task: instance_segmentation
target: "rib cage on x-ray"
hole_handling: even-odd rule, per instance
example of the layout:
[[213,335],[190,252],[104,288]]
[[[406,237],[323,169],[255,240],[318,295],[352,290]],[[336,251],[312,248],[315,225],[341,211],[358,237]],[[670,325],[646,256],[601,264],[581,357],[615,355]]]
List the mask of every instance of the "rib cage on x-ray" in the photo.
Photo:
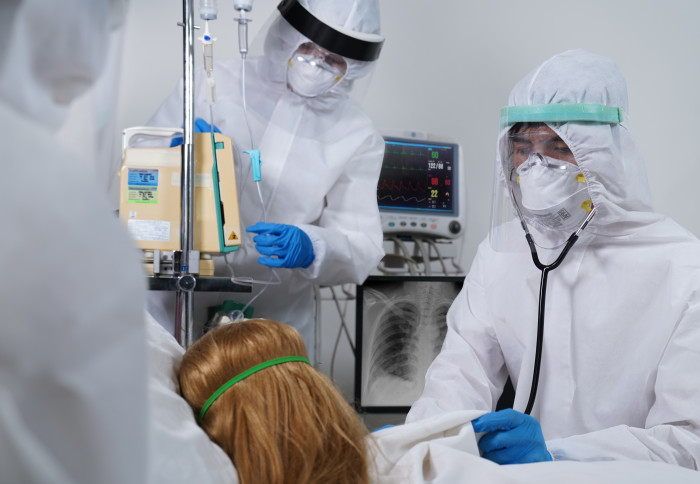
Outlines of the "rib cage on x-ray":
[[364,290],[363,343],[363,405],[396,406],[408,406],[417,398],[422,390],[425,371],[440,350],[446,331],[446,313],[459,289],[454,282],[428,281],[403,281],[383,284]]

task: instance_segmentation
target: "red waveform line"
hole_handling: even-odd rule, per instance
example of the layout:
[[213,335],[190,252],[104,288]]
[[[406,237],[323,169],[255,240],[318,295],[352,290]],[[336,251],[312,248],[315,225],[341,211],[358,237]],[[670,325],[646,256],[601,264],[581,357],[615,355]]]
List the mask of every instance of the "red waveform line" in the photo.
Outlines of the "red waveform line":
[[418,182],[414,187],[413,182],[409,181],[406,186],[402,180],[397,184],[395,180],[393,180],[388,184],[386,180],[383,180],[382,179],[377,191],[386,189],[391,190],[398,190],[402,192],[407,190],[415,192],[424,192],[426,188],[423,188]]

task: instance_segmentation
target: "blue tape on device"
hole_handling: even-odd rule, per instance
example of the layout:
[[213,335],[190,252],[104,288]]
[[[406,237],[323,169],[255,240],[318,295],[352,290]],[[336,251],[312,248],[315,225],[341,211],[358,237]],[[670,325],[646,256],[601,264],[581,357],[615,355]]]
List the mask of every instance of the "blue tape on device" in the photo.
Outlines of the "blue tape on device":
[[261,168],[260,151],[256,149],[252,150],[244,150],[243,152],[248,154],[250,158],[252,167],[254,181],[258,182],[261,181]]

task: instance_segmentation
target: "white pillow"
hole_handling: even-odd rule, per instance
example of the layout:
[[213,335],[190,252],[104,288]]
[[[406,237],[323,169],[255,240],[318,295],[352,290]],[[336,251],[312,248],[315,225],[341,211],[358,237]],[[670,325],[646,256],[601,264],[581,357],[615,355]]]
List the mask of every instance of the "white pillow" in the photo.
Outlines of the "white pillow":
[[146,313],[149,360],[149,420],[150,424],[149,461],[149,481],[154,483],[187,484],[238,484],[239,480],[235,469],[231,461],[221,448],[209,439],[208,435],[197,425],[192,409],[179,393],[179,386],[177,374],[184,350],[170,333],[163,328],[150,314]]

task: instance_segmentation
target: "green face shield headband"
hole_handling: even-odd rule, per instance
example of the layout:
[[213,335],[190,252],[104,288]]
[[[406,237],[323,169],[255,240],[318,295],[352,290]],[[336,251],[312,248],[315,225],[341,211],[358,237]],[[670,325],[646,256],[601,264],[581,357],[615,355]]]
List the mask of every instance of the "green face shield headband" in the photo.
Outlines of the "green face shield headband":
[[501,128],[521,122],[593,122],[611,124],[620,124],[623,120],[623,110],[619,107],[614,107],[598,104],[543,104],[541,105],[507,106],[501,109]]
[[240,381],[257,372],[268,367],[288,362],[303,362],[310,365],[310,361],[306,358],[298,356],[287,356],[266,361],[255,366],[239,374],[224,384],[217,390],[212,395],[205,403],[200,411],[199,418],[202,421],[207,411],[216,399],[228,389]]

